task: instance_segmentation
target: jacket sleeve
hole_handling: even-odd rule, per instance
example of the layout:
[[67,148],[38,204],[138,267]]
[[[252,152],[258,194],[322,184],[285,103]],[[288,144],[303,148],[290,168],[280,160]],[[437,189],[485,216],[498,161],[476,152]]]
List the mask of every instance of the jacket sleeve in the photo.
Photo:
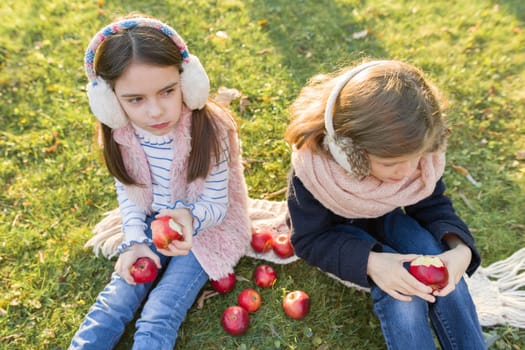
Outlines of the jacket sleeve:
[[[336,276],[341,279],[351,282],[364,287],[370,287],[370,282],[367,275],[368,258],[371,250],[380,249],[380,244],[369,235],[370,239],[361,239],[355,238],[361,233],[366,233],[362,229],[351,224],[352,221],[338,216],[323,206],[304,186],[298,177],[291,173],[289,181],[287,204],[292,235],[291,239],[296,255],[303,259],[308,263]],[[340,223],[345,223],[345,230],[341,229]],[[349,234],[353,230],[356,234]]]
[[478,250],[476,249],[474,239],[467,226],[459,217],[455,211],[451,201],[444,193],[446,188],[442,178],[436,184],[433,194],[425,199],[413,205],[405,207],[405,212],[418,221],[421,225],[435,236],[437,240],[441,242],[446,234],[451,233],[456,235],[472,250],[472,258],[470,264],[466,271],[470,276],[479,267],[481,259]]

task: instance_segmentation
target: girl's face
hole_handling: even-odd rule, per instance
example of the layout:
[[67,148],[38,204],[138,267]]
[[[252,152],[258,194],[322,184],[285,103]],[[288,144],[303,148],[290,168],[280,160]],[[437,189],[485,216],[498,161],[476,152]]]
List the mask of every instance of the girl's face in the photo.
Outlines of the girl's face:
[[171,131],[180,118],[182,106],[182,95],[180,85],[180,74],[177,66],[159,66],[143,63],[137,63],[133,62],[124,71],[124,72],[115,82],[114,90],[119,102],[129,119],[137,126],[155,135],[163,135]]
[[421,154],[417,154],[393,158],[383,158],[371,155],[368,155],[370,164],[370,174],[379,180],[388,183],[396,183],[413,174],[418,168],[419,162],[421,158]]

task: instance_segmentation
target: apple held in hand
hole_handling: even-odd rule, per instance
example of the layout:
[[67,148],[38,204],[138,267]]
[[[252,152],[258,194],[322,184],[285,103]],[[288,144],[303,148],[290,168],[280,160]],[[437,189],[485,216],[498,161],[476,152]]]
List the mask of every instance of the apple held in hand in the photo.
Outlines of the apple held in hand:
[[277,279],[277,275],[275,271],[271,266],[264,264],[257,266],[255,270],[253,275],[256,285],[262,288],[267,288],[271,287],[275,284]]
[[130,273],[136,283],[148,283],[153,281],[157,278],[158,271],[157,267],[155,263],[151,258],[147,257],[142,257],[137,259],[130,269]]
[[294,249],[291,243],[289,234],[283,233],[277,236],[272,242],[272,247],[275,254],[282,258],[286,258],[291,257],[294,253]]
[[237,300],[239,305],[245,309],[250,313],[256,312],[261,305],[262,301],[260,294],[255,290],[251,288],[248,288],[241,291],[238,296]]
[[261,253],[267,252],[272,249],[272,243],[273,237],[270,231],[264,230],[253,230],[251,240],[251,245],[254,251]]
[[298,290],[287,293],[283,300],[282,307],[287,316],[291,318],[298,320],[304,318],[308,314],[310,307],[310,300],[308,294],[303,291]]
[[174,240],[183,240],[182,227],[169,216],[160,216],[155,219],[151,224],[152,236],[152,240],[155,246],[162,249],[167,249],[169,244]]
[[225,294],[233,290],[236,284],[236,277],[234,273],[231,273],[226,276],[218,280],[210,280],[210,283],[214,289],[216,291],[220,294]]
[[444,288],[448,283],[448,270],[442,260],[434,256],[421,256],[411,261],[409,268],[409,272],[417,279],[421,282],[433,288],[433,291]]
[[243,308],[239,306],[228,306],[223,313],[221,319],[221,324],[225,331],[230,334],[236,336],[244,334],[248,328],[250,323],[248,311]]

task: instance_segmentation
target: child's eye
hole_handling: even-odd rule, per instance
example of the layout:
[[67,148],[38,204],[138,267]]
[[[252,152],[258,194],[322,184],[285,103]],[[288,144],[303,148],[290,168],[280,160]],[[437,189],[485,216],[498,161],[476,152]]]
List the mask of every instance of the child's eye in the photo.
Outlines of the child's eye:
[[135,104],[141,102],[143,100],[142,97],[133,97],[135,98],[131,98],[127,100],[130,103]]
[[162,93],[167,96],[168,95],[169,95],[176,90],[173,88],[171,88],[166,90]]

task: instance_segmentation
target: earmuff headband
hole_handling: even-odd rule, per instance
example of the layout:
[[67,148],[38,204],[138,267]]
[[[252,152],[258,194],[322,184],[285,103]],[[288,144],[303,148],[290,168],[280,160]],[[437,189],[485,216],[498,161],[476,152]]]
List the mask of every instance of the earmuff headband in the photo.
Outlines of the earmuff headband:
[[127,126],[128,120],[115,94],[107,82],[96,74],[94,63],[96,51],[104,40],[110,36],[137,27],[147,27],[156,29],[171,39],[180,51],[182,58],[182,72],[180,78],[180,82],[183,100],[187,107],[193,110],[203,108],[207,102],[210,89],[209,79],[198,58],[190,54],[184,41],[173,28],[155,19],[139,17],[121,20],[108,25],[98,32],[91,40],[86,51],[84,61],[86,74],[89,80],[87,91],[90,106],[93,113],[102,123],[114,129]]
[[390,62],[385,60],[379,60],[377,61],[373,61],[362,64],[348,71],[339,77],[328,98],[325,109],[324,117],[326,134],[324,142],[328,147],[330,152],[337,163],[347,171],[350,173],[354,173],[353,169],[348,160],[348,156],[342,147],[337,143],[333,123],[333,115],[336,102],[337,99],[342,90],[349,81],[358,74],[371,67]]
[[179,49],[183,59],[187,63],[189,59],[189,52],[183,40],[175,30],[169,26],[155,19],[139,17],[141,18],[134,18],[121,20],[108,25],[97,33],[90,42],[87,48],[84,61],[86,74],[91,83],[92,82],[96,81],[97,76],[94,67],[94,60],[96,51],[102,42],[109,36],[137,27],[147,27],[156,29],[172,39]]

